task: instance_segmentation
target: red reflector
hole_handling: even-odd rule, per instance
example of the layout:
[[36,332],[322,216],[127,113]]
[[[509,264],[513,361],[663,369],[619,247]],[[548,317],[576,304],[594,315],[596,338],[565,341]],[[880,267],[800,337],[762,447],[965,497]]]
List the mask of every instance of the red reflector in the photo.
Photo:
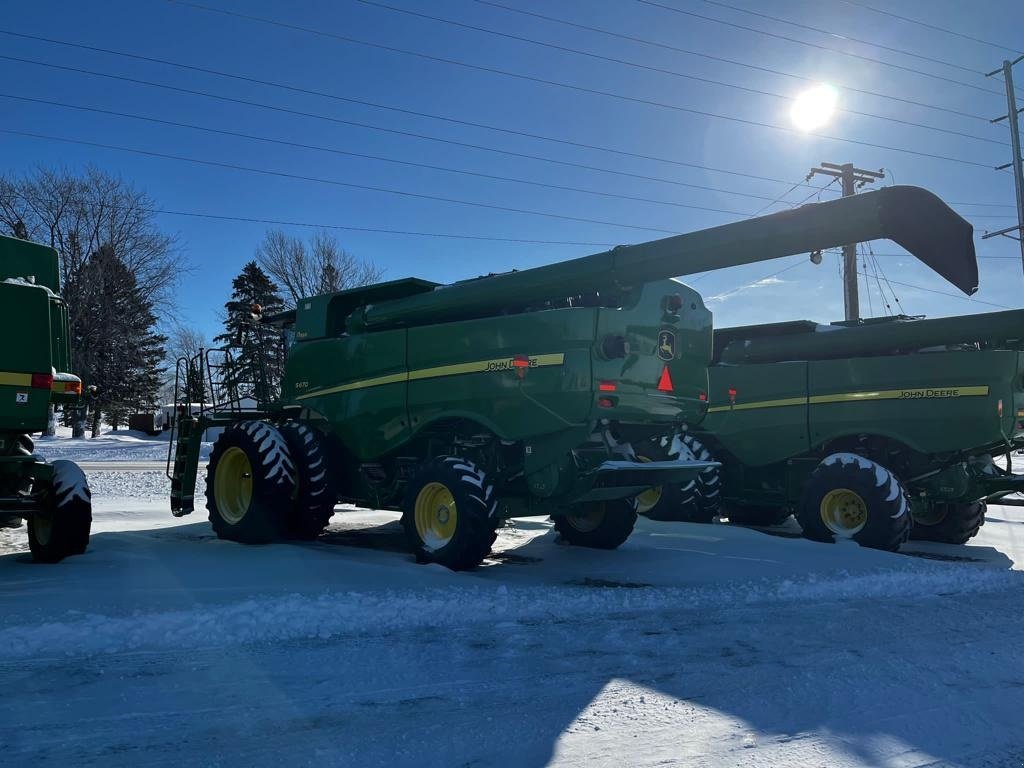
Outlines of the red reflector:
[[598,386],[599,391],[608,392],[612,392],[616,391],[617,386],[615,382],[605,381],[601,381]]
[[699,399],[702,403],[707,401],[707,394],[703,392],[699,393]]
[[614,407],[615,404],[613,400],[609,398],[599,398],[598,403],[599,407],[605,408],[609,408]]
[[669,371],[668,366],[665,366],[658,383],[657,388],[660,391],[669,392],[673,392],[674,388]]
[[729,388],[728,390],[728,394],[730,398],[735,398],[737,394],[737,390],[734,388]]
[[530,366],[529,360],[527,356],[517,355],[512,359],[512,365],[517,368],[526,368]]
[[51,389],[53,382],[53,374],[35,373],[31,375],[31,387],[34,388],[47,389],[47,390]]

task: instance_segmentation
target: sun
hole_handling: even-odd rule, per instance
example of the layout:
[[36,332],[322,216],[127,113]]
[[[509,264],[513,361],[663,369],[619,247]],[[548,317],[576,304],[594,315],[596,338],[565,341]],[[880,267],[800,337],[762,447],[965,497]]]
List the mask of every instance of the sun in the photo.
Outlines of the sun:
[[828,123],[835,111],[838,99],[838,93],[835,88],[827,84],[819,84],[809,88],[798,95],[792,105],[790,112],[790,117],[794,125],[802,131],[813,131]]

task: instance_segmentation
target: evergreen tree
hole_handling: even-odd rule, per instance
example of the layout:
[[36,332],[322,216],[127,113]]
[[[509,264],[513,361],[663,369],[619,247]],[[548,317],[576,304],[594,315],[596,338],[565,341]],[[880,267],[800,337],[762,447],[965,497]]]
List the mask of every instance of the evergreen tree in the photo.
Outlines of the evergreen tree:
[[72,338],[80,352],[76,364],[85,385],[98,388],[94,406],[94,434],[97,430],[101,411],[106,412],[109,424],[115,428],[126,421],[129,412],[150,410],[156,407],[166,338],[154,330],[156,322],[152,301],[146,297],[134,275],[108,244],[92,254],[77,279],[78,305],[72,317]]
[[232,367],[222,372],[223,395],[233,399],[251,396],[262,402],[278,396],[284,366],[285,350],[283,341],[273,328],[264,327],[260,322],[259,313],[270,315],[285,309],[278,287],[255,261],[249,261],[233,281],[231,299],[225,304],[226,314],[223,333],[213,340],[222,346],[231,348]]

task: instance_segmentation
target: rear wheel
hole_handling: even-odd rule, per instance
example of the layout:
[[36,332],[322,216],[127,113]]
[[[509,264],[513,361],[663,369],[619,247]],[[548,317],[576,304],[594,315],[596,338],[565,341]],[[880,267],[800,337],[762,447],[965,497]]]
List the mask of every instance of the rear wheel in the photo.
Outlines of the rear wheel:
[[481,469],[468,460],[456,457],[440,457],[426,464],[407,487],[402,522],[410,546],[420,562],[435,562],[454,570],[469,570],[480,564],[489,552],[497,534],[497,500],[494,487]]
[[616,500],[578,504],[573,506],[570,513],[554,517],[554,527],[564,541],[573,545],[604,549],[616,549],[631,535],[637,519],[636,502],[631,499]]
[[210,456],[206,484],[207,505],[211,525],[219,538],[248,543],[268,543],[284,537],[288,532],[289,516],[296,489],[295,467],[283,436],[273,425],[260,421],[246,421],[229,427],[218,437]]
[[908,539],[911,519],[907,494],[899,481],[889,470],[866,458],[852,453],[836,453],[825,458],[811,474],[805,487],[797,517],[806,538],[831,543],[836,537],[853,539],[865,547],[895,551]]
[[333,514],[337,496],[334,477],[330,469],[321,434],[310,426],[299,422],[289,421],[281,425],[279,430],[287,445],[296,470],[297,486],[288,525],[288,535],[300,539],[314,539],[324,530]]
[[721,510],[731,523],[756,526],[773,526],[783,524],[791,515],[789,509],[783,507],[726,503]]
[[[673,484],[649,489],[638,497],[638,511],[650,519],[662,521],[676,521],[702,523],[711,523],[720,512],[720,474],[718,468],[710,468],[699,474],[695,479],[682,484]],[[641,448],[638,452],[638,458],[642,461],[658,460],[660,454],[663,459],[685,461],[713,461],[711,453],[700,441],[688,434],[677,436],[667,448]]]
[[40,488],[45,492],[44,509],[33,514],[28,520],[28,534],[30,549],[36,562],[55,563],[67,557],[84,553],[87,548],[91,525],[91,492],[83,471],[73,462],[65,460],[55,460],[53,464],[53,480]]
[[922,510],[914,509],[913,522],[910,539],[921,540],[955,544],[964,544],[976,535],[984,523],[987,506],[985,502],[978,501],[970,503],[951,503],[935,502],[927,504]]

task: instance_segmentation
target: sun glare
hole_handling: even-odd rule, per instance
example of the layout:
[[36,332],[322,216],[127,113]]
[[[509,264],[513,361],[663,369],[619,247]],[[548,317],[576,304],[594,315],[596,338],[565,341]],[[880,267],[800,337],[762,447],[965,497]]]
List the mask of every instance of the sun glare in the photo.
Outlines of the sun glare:
[[803,131],[813,131],[828,123],[835,111],[838,98],[838,94],[835,88],[826,84],[818,84],[804,91],[797,96],[791,107],[790,116],[793,123],[797,128]]

